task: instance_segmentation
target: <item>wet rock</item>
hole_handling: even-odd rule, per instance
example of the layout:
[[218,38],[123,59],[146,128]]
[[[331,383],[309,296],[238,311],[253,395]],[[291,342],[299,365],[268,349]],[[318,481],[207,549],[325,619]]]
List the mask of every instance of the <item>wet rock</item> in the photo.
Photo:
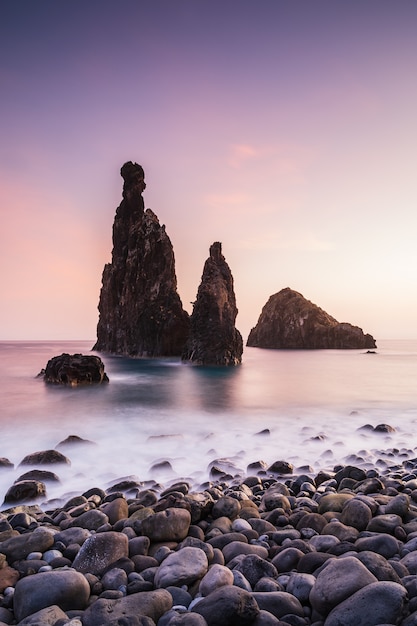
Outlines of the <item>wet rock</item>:
[[25,618],[19,622],[19,626],[55,626],[59,620],[68,620],[67,614],[57,605],[53,605],[42,609]]
[[329,560],[317,576],[316,583],[312,589],[310,595],[310,601],[312,606],[320,615],[325,616],[337,605],[360,589],[377,581],[376,577],[357,559],[353,557],[346,557],[342,558]]
[[37,480],[21,480],[14,483],[7,491],[4,498],[4,503],[10,503],[26,502],[36,500],[46,496],[46,487],[44,483]]
[[112,262],[104,266],[99,305],[99,317],[95,350],[131,356],[168,356],[181,354],[189,333],[189,316],[183,309],[177,290],[177,283],[173,248],[164,226],[160,224],[156,215],[149,208],[145,211],[142,193],[146,187],[143,168],[136,163],[128,162],[121,167],[121,175],[124,181],[122,202],[116,211],[113,228],[113,241]]
[[358,558],[377,579],[381,581],[385,580],[400,583],[400,577],[389,561],[380,554],[368,550],[356,553],[355,558]]
[[15,483],[26,480],[32,480],[39,481],[44,483],[49,482],[59,483],[60,481],[59,477],[54,473],[50,471],[45,470],[33,469],[19,476]]
[[72,387],[95,384],[107,383],[109,380],[104,368],[104,364],[98,356],[92,355],[72,354],[64,353],[49,360],[44,371],[43,379],[46,383],[67,385]]
[[273,463],[273,464],[269,466],[267,471],[273,473],[281,475],[284,474],[292,474],[294,469],[294,468],[292,464],[286,461],[278,460]]
[[186,537],[191,523],[191,516],[188,510],[180,508],[168,508],[163,511],[151,515],[141,521],[141,528],[142,534],[148,537],[151,542],[180,541]]
[[14,597],[14,610],[18,622],[37,611],[56,604],[64,611],[86,608],[90,593],[89,584],[83,575],[71,569],[48,571],[21,579],[16,585]]
[[238,312],[237,308],[231,271],[223,256],[221,242],[215,242],[210,247],[210,255],[205,263],[201,280],[190,321],[190,334],[182,354],[182,359],[201,365],[235,366],[241,363],[243,350],[243,341],[240,333],[235,326],[235,320]]
[[199,548],[186,547],[168,555],[163,561],[156,573],[154,581],[155,586],[159,588],[161,587],[189,585],[202,578],[207,573],[208,567],[208,561],[205,552]]
[[271,592],[254,592],[252,595],[260,609],[267,611],[278,618],[282,618],[286,615],[291,614],[301,617],[304,615],[303,608],[298,599],[289,593],[282,591],[273,591]]
[[368,505],[358,498],[354,498],[347,501],[343,507],[341,517],[341,522],[347,526],[351,526],[360,531],[365,530],[372,518],[372,512]]
[[248,346],[265,348],[296,349],[315,349],[376,348],[375,339],[370,335],[365,335],[361,329],[348,323],[340,323],[317,306],[304,298],[301,294],[289,288],[286,288],[271,296],[263,308],[257,324],[250,332],[247,342]]
[[125,534],[112,531],[92,534],[82,545],[73,563],[74,569],[82,573],[91,573],[97,575],[101,575],[111,564],[116,562],[120,558],[128,556],[128,539]]
[[253,588],[261,578],[266,577],[276,578],[278,575],[278,571],[274,564],[255,554],[249,554],[242,559],[233,570],[240,571]]
[[113,525],[118,521],[127,518],[129,513],[128,508],[128,504],[125,498],[117,498],[109,502],[102,504],[100,508],[101,512],[107,516],[109,523]]
[[394,557],[399,551],[399,543],[397,539],[391,535],[384,533],[377,533],[373,535],[358,538],[355,543],[355,548],[360,552],[365,550],[374,552],[388,559]]
[[328,616],[325,622],[326,626],[374,626],[386,624],[396,624],[401,623],[401,619],[406,610],[407,604],[407,591],[403,586],[393,582],[383,582],[372,583],[359,590],[334,608]]
[[[172,606],[172,596],[164,589],[157,589],[159,590],[145,591],[129,595],[122,598],[113,600],[109,599],[99,599],[89,606],[84,612],[82,619],[83,626],[113,626],[126,624],[126,620],[132,616],[145,617],[151,618],[155,624]],[[144,622],[139,622],[139,624],[144,624]]]
[[237,499],[229,496],[223,496],[217,500],[214,504],[212,508],[212,515],[213,519],[221,517],[227,517],[232,520],[237,517],[241,509],[241,505]]
[[26,465],[39,465],[60,464],[71,465],[70,460],[64,455],[58,451],[54,450],[46,450],[29,454],[24,457],[19,466]]
[[233,585],[234,579],[232,571],[228,568],[222,565],[214,564],[209,569],[200,582],[199,591],[203,596],[207,596],[212,592],[217,589],[224,586]]
[[238,624],[244,626],[252,624],[259,614],[258,604],[250,593],[238,587],[232,586],[227,586],[217,589],[193,606],[193,611],[203,616],[206,621],[208,626],[234,626]]
[[65,448],[74,446],[85,445],[95,445],[93,441],[88,440],[76,435],[70,435],[56,445],[56,449],[63,447]]
[[1,553],[6,555],[8,563],[12,563],[26,558],[29,553],[34,552],[44,552],[53,546],[54,542],[54,536],[52,532],[43,527],[40,527],[32,532],[19,535],[6,540],[1,543]]

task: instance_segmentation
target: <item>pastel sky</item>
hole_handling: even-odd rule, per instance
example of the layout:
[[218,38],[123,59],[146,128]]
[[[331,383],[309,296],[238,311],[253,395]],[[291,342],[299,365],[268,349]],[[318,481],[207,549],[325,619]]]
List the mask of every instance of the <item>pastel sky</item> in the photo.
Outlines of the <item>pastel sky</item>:
[[239,313],[236,324],[246,338],[270,295],[291,286],[339,320],[358,325],[378,339],[417,338],[417,3],[413,0],[61,0],[4,0],[0,6],[0,216],[0,284],[1,288],[0,339],[95,339],[102,269],[111,258],[113,218],[122,194],[121,165],[130,159],[143,165],[146,176],[145,204],[159,216],[174,245],[179,295],[190,313],[211,243],[219,240],[234,277]]

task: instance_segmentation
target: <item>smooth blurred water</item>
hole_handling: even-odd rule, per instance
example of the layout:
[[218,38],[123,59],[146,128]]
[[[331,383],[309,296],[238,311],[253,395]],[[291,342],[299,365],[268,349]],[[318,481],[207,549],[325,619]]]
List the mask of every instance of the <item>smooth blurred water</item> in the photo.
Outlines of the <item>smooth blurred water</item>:
[[[417,445],[417,341],[381,341],[375,355],[358,350],[277,351],[246,348],[242,366],[234,368],[202,368],[181,363],[178,359],[129,359],[102,354],[110,384],[96,387],[74,388],[47,385],[36,376],[50,358],[63,352],[88,354],[94,342],[56,342],[0,342],[0,456],[9,458],[15,465],[15,470],[0,469],[0,502],[11,483],[28,468],[16,467],[27,453],[54,448],[70,434],[94,441],[95,445],[73,447],[67,451],[72,467],[46,467],[58,474],[62,482],[56,486],[48,485],[48,498],[82,491],[91,486],[105,487],[122,477],[133,475],[144,481],[151,478],[169,482],[179,478],[189,478],[197,485],[208,478],[208,463],[219,457],[232,458],[237,466],[245,470],[249,462],[262,459],[269,463],[279,459],[293,462],[295,466],[310,465],[315,470],[328,468],[359,451],[371,462],[395,448],[412,456]],[[366,423],[374,425],[387,422],[397,430],[389,435],[357,430]],[[173,470],[164,475],[151,472],[151,466],[162,460],[170,460]],[[258,435],[264,429],[270,429],[270,435]]]

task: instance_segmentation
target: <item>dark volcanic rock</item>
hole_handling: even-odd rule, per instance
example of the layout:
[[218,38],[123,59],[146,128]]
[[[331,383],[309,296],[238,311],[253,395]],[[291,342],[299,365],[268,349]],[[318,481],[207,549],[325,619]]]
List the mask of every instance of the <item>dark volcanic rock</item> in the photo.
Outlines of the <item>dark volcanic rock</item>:
[[8,490],[4,498],[4,503],[15,503],[37,499],[46,495],[46,488],[44,483],[40,481],[26,479],[28,480],[20,480],[15,482]]
[[189,325],[189,316],[183,309],[177,289],[173,248],[164,226],[159,224],[157,216],[149,209],[145,211],[142,193],[145,188],[144,171],[140,165],[128,161],[120,170],[124,180],[123,199],[116,212],[113,228],[113,241],[112,262],[104,267],[99,305],[99,317],[95,350],[130,356],[161,356],[180,355],[188,335]]
[[104,365],[102,361],[98,356],[92,355],[72,354],[64,353],[49,360],[45,369],[42,373],[44,381],[48,383],[67,385],[74,386],[81,385],[98,384],[110,381],[109,380],[104,370]]
[[181,359],[203,365],[223,365],[227,366],[240,364],[242,359],[243,341],[240,333],[235,327],[235,320],[238,312],[235,297],[231,271],[222,254],[221,243],[215,241],[210,248],[210,257],[206,260],[191,319],[190,335]]
[[316,305],[305,299],[300,293],[287,288],[271,296],[263,308],[257,324],[251,331],[246,344],[252,347],[289,349],[351,349],[376,348],[375,339],[369,334],[365,335],[361,329],[348,323],[340,323]]

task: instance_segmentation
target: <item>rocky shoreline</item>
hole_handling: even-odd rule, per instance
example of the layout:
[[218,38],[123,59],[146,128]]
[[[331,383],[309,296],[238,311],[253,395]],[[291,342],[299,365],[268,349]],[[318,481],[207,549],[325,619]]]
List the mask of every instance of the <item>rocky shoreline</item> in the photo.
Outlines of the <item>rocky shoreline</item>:
[[126,477],[105,490],[97,486],[66,501],[15,506],[0,513],[0,624],[71,626],[219,626],[252,624],[256,626],[338,626],[417,625],[417,461],[408,454],[403,461],[379,468],[353,462],[313,474],[308,467],[296,469],[281,460],[266,468],[260,461],[250,464],[245,478],[227,472],[227,459],[211,466],[211,481],[196,488],[184,479],[165,486],[153,481],[143,484]]

